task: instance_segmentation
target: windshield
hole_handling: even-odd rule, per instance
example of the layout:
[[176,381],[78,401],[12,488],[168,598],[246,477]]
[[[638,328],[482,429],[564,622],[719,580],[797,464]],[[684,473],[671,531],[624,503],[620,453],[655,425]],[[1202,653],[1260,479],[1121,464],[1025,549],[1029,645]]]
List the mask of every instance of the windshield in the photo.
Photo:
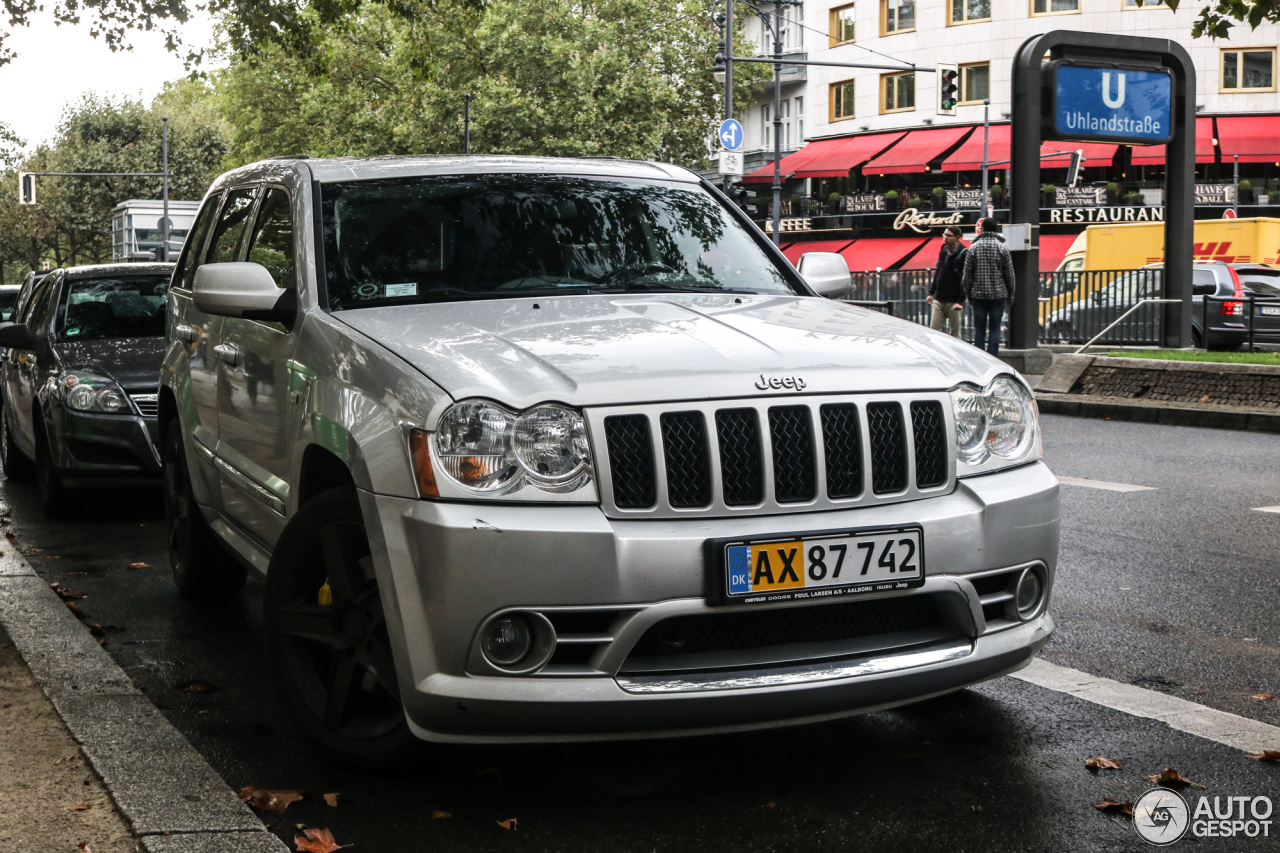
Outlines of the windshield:
[[552,292],[577,293],[656,291],[797,293],[752,237],[702,188],[679,183],[521,174],[367,181],[325,185],[323,199],[326,274],[330,304],[335,309],[394,303],[507,297]]
[[0,291],[0,321],[10,321],[19,293],[19,289],[4,291]]
[[62,339],[75,340],[127,337],[159,337],[165,333],[165,302],[170,279],[170,275],[142,275],[136,276],[71,280],[65,289],[64,298],[59,314],[58,333]]
[[1280,269],[1255,269],[1237,270],[1242,286],[1248,291],[1262,297],[1280,297]]

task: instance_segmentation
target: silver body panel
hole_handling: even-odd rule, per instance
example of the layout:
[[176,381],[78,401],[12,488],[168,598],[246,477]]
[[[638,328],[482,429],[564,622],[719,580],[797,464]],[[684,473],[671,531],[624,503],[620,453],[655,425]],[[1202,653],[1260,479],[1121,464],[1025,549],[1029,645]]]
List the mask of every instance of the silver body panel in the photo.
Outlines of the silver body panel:
[[[571,740],[733,730],[829,718],[915,701],[1024,666],[1051,635],[1053,619],[1044,612],[1025,623],[987,624],[983,598],[965,577],[1037,563],[1052,581],[1058,550],[1058,485],[1041,463],[957,480],[953,458],[944,486],[907,492],[785,506],[622,511],[611,503],[609,471],[597,425],[608,412],[713,411],[733,405],[818,405],[829,400],[942,400],[950,443],[955,443],[945,391],[962,381],[982,386],[1008,368],[983,352],[917,325],[814,297],[690,295],[588,295],[326,311],[317,255],[314,192],[323,182],[419,175],[534,171],[698,181],[679,167],[603,160],[560,161],[531,158],[376,158],[371,160],[269,161],[238,169],[216,180],[207,198],[215,202],[228,189],[268,185],[286,189],[292,203],[299,314],[293,327],[203,314],[179,280],[170,293],[169,347],[160,380],[181,422],[196,499],[217,533],[249,565],[266,572],[274,545],[297,508],[309,449],[320,448],[343,461],[360,492],[408,719],[424,739],[468,741]],[[925,585],[908,594],[933,596],[945,617],[946,633],[903,650],[868,644],[841,660],[776,660],[762,679],[681,675],[689,689],[625,668],[630,645],[661,618],[736,610],[706,604],[705,540],[906,524],[921,524],[927,556]],[[431,430],[454,400],[488,398],[516,411],[549,400],[582,409],[590,422],[600,503],[420,500],[408,448],[411,429]],[[584,639],[600,646],[586,668],[505,676],[475,656],[477,628],[506,608],[617,609],[616,634]],[[234,346],[242,358],[220,361],[214,350]]]

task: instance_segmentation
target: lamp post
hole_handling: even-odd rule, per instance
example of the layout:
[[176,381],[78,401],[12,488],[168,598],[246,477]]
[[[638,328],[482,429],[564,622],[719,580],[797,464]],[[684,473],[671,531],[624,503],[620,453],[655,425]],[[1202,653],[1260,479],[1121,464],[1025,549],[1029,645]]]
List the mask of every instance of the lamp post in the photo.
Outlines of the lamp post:
[[167,116],[162,116],[162,170],[163,174],[162,193],[162,247],[159,260],[168,261],[170,234],[171,225],[169,215],[169,181]]
[[989,158],[989,111],[990,99],[984,99],[984,130],[983,159],[981,173],[981,202],[979,219],[987,217],[989,205],[988,182]]
[[1238,216],[1239,194],[1239,176],[1238,172],[1239,158],[1239,154],[1233,155],[1233,200],[1232,207],[1233,215]]
[[469,155],[470,151],[470,105],[472,97],[472,93],[466,93],[464,96],[464,155]]

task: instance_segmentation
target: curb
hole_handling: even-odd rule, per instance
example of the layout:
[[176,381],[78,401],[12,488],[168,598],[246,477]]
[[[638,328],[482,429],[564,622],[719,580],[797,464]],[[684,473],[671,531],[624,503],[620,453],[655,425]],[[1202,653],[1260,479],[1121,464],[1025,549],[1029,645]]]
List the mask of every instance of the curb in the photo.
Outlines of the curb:
[[1036,400],[1041,413],[1105,419],[1224,429],[1253,432],[1280,433],[1280,413],[1259,412],[1221,407],[1201,407],[1160,405],[1117,398],[1062,394],[1036,393]]
[[269,831],[184,737],[168,722],[12,545],[0,554],[0,620],[23,660],[78,744],[147,853],[287,853],[288,847]]

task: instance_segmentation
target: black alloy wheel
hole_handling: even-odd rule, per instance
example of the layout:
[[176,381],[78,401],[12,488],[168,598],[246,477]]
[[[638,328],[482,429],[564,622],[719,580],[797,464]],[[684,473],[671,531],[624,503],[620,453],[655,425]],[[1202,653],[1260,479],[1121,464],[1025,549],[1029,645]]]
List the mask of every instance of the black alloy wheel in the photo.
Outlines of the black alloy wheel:
[[179,593],[186,598],[198,600],[224,598],[235,595],[244,586],[247,576],[246,568],[229,554],[211,531],[195,501],[185,454],[180,420],[174,417],[167,427],[161,455],[164,480],[164,508],[171,572]]
[[389,635],[360,506],[354,486],[331,488],[303,506],[289,523],[276,546],[267,578],[264,605],[264,625],[267,654],[295,722],[328,756],[348,764],[372,767],[398,764],[410,756],[417,741],[409,730],[401,700]]
[[32,462],[16,445],[9,423],[10,417],[7,406],[0,406],[0,468],[8,479],[15,480],[25,480],[30,478],[32,471]]
[[35,418],[35,482],[37,494],[43,511],[48,518],[59,518],[67,513],[72,496],[64,485],[52,459],[49,430],[44,419],[37,414]]

